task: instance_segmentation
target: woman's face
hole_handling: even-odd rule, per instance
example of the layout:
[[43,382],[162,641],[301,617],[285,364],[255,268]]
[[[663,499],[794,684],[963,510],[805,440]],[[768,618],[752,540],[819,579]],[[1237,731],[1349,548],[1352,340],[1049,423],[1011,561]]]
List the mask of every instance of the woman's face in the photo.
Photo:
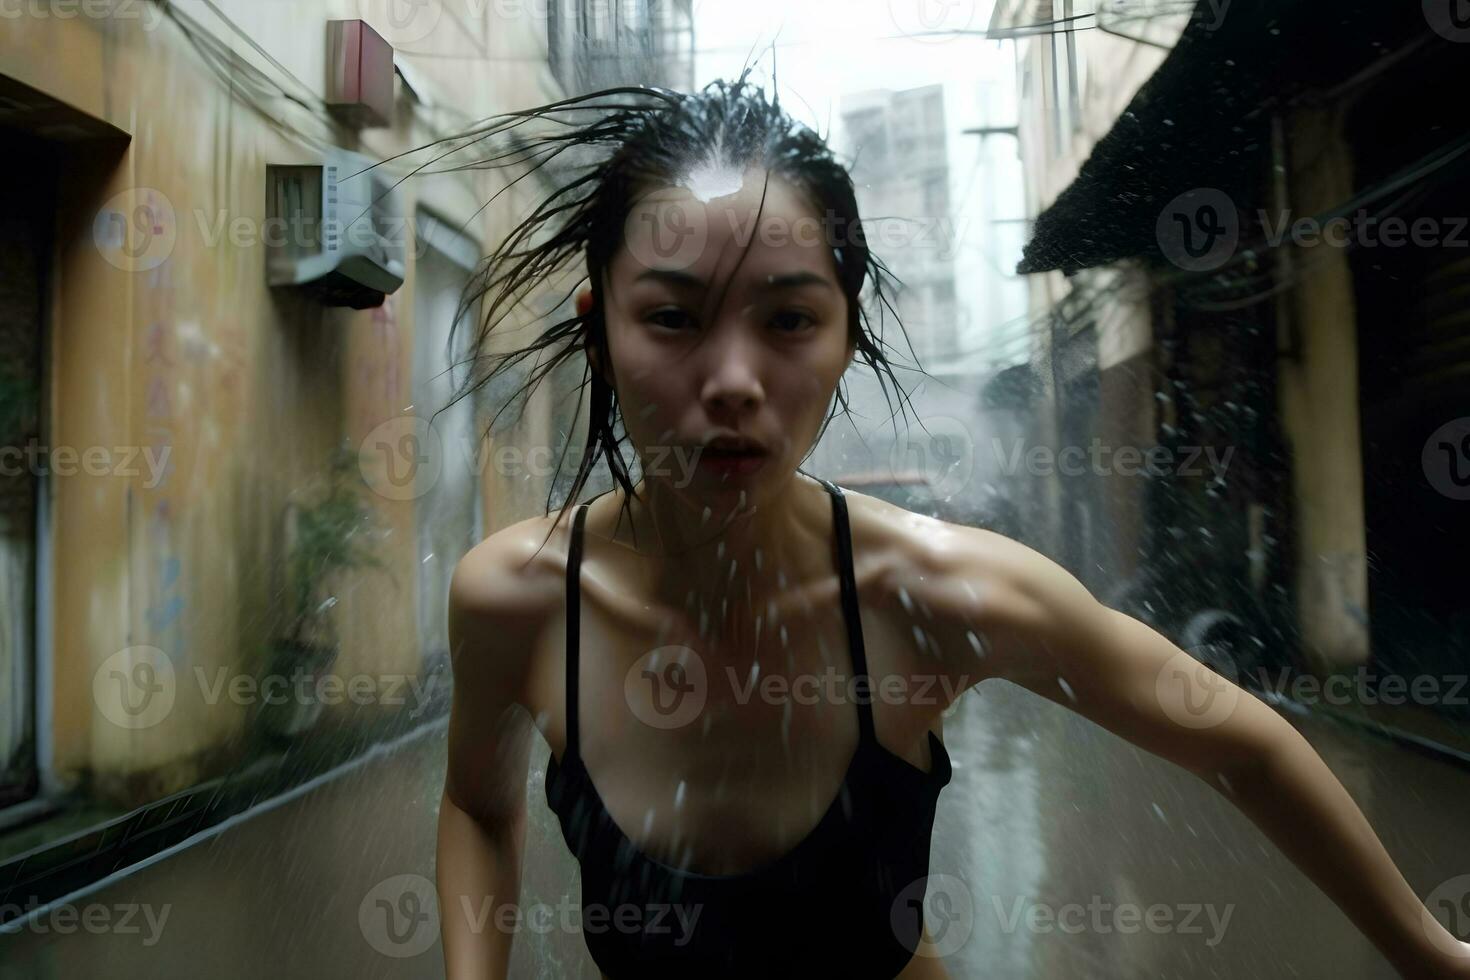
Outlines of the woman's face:
[[[787,480],[816,437],[837,386],[855,351],[848,338],[848,303],[839,286],[829,229],[803,195],[783,179],[752,168],[744,173],[695,173],[681,186],[657,188],[636,202],[625,226],[625,239],[607,268],[605,314],[613,384],[629,436],[642,459],[645,481],[657,480],[683,498],[735,502],[743,490],[747,506]],[[718,436],[736,436],[764,449],[757,458],[722,455],[706,445]]]

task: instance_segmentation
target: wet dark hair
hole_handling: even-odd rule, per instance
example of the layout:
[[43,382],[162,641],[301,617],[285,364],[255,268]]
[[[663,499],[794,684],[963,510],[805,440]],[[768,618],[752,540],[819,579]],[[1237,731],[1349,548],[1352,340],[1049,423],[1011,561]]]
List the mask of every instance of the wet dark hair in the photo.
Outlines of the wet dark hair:
[[[453,361],[454,334],[471,309],[482,308],[483,316],[468,360],[472,369],[449,405],[490,383],[506,369],[549,348],[556,353],[537,367],[518,391],[527,399],[542,378],[578,351],[596,351],[600,365],[611,364],[603,315],[603,276],[622,241],[626,218],[641,194],[704,165],[745,169],[754,164],[788,181],[807,196],[819,214],[830,216],[835,264],[849,311],[849,340],[874,371],[887,399],[886,374],[900,394],[900,410],[908,397],[893,372],[882,337],[885,308],[903,328],[884,288],[898,280],[866,245],[851,177],[820,135],[793,119],[748,80],[749,66],[736,81],[713,81],[696,95],[646,86],[613,88],[497,117],[447,142],[457,143],[439,159],[535,119],[552,122],[563,128],[528,138],[511,133],[511,149],[456,167],[531,167],[495,196],[569,150],[608,146],[611,150],[550,194],[480,265],[463,294],[448,341]],[[569,265],[582,258],[594,297],[590,312],[554,323],[526,346],[509,352],[489,352],[492,330],[532,292],[563,277]],[[628,437],[616,435],[622,420],[613,389],[588,362],[582,389],[590,382],[591,402],[585,452],[552,530],[583,489],[599,457],[605,459],[614,480],[630,498],[636,495],[619,447]],[[879,329],[875,334],[859,296],[869,280],[878,306]],[[574,127],[567,114],[595,112],[593,122]],[[831,412],[807,452],[808,457],[837,413]],[[848,399],[839,380],[836,399],[848,413]],[[563,296],[558,308],[583,284],[582,280]],[[512,397],[489,422],[489,432]]]

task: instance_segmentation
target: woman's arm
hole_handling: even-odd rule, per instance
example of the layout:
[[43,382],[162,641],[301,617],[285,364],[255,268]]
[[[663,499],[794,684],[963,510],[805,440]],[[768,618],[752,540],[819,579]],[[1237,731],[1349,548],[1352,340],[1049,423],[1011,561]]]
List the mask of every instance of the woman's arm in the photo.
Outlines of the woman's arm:
[[525,783],[533,723],[518,701],[524,690],[527,661],[540,622],[535,597],[504,559],[506,540],[496,535],[480,545],[457,564],[449,589],[448,635],[454,679],[447,743],[448,763],[438,822],[436,879],[447,980],[483,980],[508,977],[509,958],[519,916],[519,896],[526,817]]
[[[1397,868],[1350,795],[1297,729],[1253,695],[1203,666],[1146,624],[1099,604],[1073,576],[1037,552],[990,532],[967,529],[927,556],[925,573],[905,576],[934,612],[940,646],[956,673],[967,663],[971,681],[987,676],[1004,677],[1078,713],[1135,744],[1192,772],[1231,801],[1328,895],[1406,978],[1470,978],[1470,948],[1433,919]],[[973,657],[966,633],[985,635],[989,645],[984,657]]]

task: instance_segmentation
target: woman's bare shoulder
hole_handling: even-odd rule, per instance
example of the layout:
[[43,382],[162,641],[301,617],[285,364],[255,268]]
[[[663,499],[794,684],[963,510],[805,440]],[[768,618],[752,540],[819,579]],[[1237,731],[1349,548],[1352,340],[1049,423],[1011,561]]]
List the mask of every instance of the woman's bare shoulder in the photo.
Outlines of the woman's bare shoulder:
[[890,502],[862,494],[848,492],[855,559],[860,568],[865,561],[870,564],[868,600],[880,606],[899,604],[908,612],[911,604],[925,602],[938,612],[940,608],[973,609],[976,595],[985,592],[997,597],[1008,594],[1016,584],[1047,562],[1040,554],[1020,542],[992,530],[959,524],[911,512]]
[[566,519],[553,528],[554,515],[525,519],[492,533],[468,551],[455,566],[449,590],[450,641],[457,655],[467,652],[494,659],[500,669],[525,666],[545,625],[559,613],[562,604],[566,556]]

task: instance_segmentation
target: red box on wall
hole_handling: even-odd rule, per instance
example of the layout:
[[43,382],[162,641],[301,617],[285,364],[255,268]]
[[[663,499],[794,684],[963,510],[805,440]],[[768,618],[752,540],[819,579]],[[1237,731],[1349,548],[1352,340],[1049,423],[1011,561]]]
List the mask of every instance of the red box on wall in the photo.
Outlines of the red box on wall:
[[327,88],[326,103],[336,116],[355,128],[380,128],[391,125],[394,93],[393,47],[363,19],[328,21]]

